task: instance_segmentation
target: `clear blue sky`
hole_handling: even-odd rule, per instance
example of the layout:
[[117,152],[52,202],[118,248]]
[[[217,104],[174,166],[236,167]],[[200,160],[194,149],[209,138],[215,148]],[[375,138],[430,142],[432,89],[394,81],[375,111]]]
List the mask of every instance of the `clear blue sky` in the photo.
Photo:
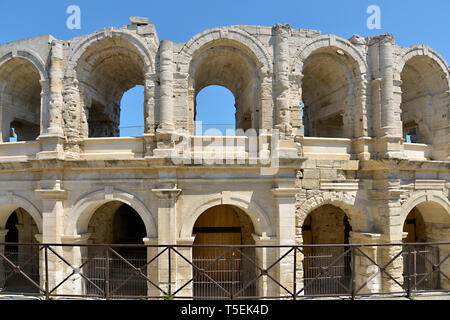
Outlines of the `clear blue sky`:
[[[314,1],[292,0],[219,0],[175,0],[169,1],[139,0],[46,0],[38,1],[0,0],[0,43],[12,41],[47,34],[64,40],[83,35],[111,26],[118,27],[128,24],[130,15],[148,17],[155,26],[160,39],[166,39],[178,42],[186,42],[197,33],[212,27],[240,24],[273,26],[277,23],[288,23],[295,28],[305,28],[318,30],[325,34],[333,33],[344,38],[350,38],[354,33],[365,37],[389,32],[393,34],[399,45],[427,44],[439,52],[446,60],[450,62],[450,0],[348,0],[334,1],[318,0]],[[201,92],[198,99],[199,109],[202,105],[215,107],[205,109],[200,118],[206,123],[229,123],[235,118],[231,111],[234,103],[232,95],[228,94],[217,88],[209,88],[213,92],[208,94]],[[138,88],[125,96],[123,102],[124,112],[121,125],[141,125],[143,121],[133,117],[142,107],[142,88]],[[369,30],[366,25],[366,21],[369,16],[366,12],[367,7],[372,4],[381,7],[381,30]],[[66,21],[69,16],[66,12],[68,5],[78,5],[81,9],[81,30],[69,30],[66,26]],[[228,110],[226,114],[217,114],[221,110]]]

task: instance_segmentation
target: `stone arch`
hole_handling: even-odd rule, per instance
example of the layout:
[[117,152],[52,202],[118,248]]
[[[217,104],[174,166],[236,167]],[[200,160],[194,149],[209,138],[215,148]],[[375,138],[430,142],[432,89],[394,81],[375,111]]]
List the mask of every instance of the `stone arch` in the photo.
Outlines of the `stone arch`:
[[180,232],[180,238],[190,238],[192,235],[192,231],[197,220],[205,211],[213,207],[221,205],[229,205],[237,207],[247,214],[252,221],[255,233],[260,234],[264,233],[268,236],[274,235],[274,231],[266,213],[257,203],[238,195],[233,195],[229,197],[225,197],[220,194],[209,197],[200,203],[196,203],[190,207],[185,209],[185,212],[189,212],[190,214],[184,217]]
[[347,40],[337,36],[333,35],[322,35],[324,36],[317,37],[306,43],[297,55],[295,59],[293,64],[294,68],[294,72],[301,72],[303,69],[303,65],[308,57],[315,51],[322,48],[330,47],[334,47],[338,49],[342,50],[352,58],[357,63],[358,67],[358,71],[360,75],[365,75],[368,69],[367,64],[363,55],[352,43]]
[[356,205],[356,197],[352,194],[344,192],[323,192],[323,193],[310,198],[297,205],[296,216],[296,228],[301,228],[309,213],[322,206],[327,205],[331,205],[339,208],[347,215],[349,222],[354,231],[369,231],[370,227],[367,218],[367,213],[361,208]]
[[247,130],[251,128],[258,129],[261,124],[261,109],[263,85],[263,80],[272,74],[272,66],[270,56],[262,44],[248,33],[236,27],[221,27],[207,30],[195,36],[184,45],[178,57],[179,68],[185,65],[188,76],[187,80],[188,90],[188,114],[190,131],[193,131],[193,123],[196,113],[196,95],[204,88],[211,85],[216,85],[224,87],[232,92],[235,99],[236,115],[236,128]]
[[66,220],[65,235],[74,235],[86,233],[88,229],[88,224],[90,219],[97,209],[104,204],[111,201],[118,201],[127,204],[137,212],[141,218],[145,226],[148,237],[156,237],[157,233],[157,229],[153,214],[151,212],[139,198],[132,194],[118,189],[109,190],[102,189],[85,194],[78,199],[68,214]]
[[[450,202],[447,197],[440,192],[430,191],[424,190],[426,191],[419,191],[415,192],[402,204],[401,209],[401,217],[400,215],[401,227],[402,227],[410,211],[422,204],[428,203],[435,207],[440,212],[446,212],[449,223],[450,221]],[[448,226],[450,229],[450,224]]]
[[[130,31],[108,28],[90,35],[75,44],[69,57],[65,71],[64,83],[65,87],[64,92],[65,105],[71,107],[64,110],[65,118],[68,119],[66,133],[69,139],[75,141],[80,138],[95,137],[108,137],[120,135],[120,105],[124,93],[138,85],[145,87],[144,97],[148,97],[150,88],[146,86],[147,78],[154,73],[154,52],[145,41]],[[145,107],[147,100],[142,106],[142,118],[145,122],[148,111]],[[81,109],[81,113],[73,110]],[[73,134],[73,132],[77,132],[78,136]]]
[[4,229],[8,218],[10,214],[16,210],[16,209],[21,208],[27,211],[30,215],[36,224],[38,228],[39,233],[42,233],[42,215],[38,208],[31,202],[21,196],[13,194],[7,194],[0,197],[0,229]]
[[49,87],[48,74],[44,62],[38,54],[31,50],[25,49],[14,50],[0,57],[0,109],[2,113],[2,118],[1,139],[7,143],[10,132],[10,128],[15,128],[19,133],[19,141],[32,140],[38,137],[41,131],[41,115],[47,102],[43,93],[48,93]]
[[75,67],[82,55],[94,44],[104,39],[116,38],[120,38],[126,40],[136,48],[141,55],[145,63],[146,70],[144,71],[150,73],[154,72],[153,57],[150,51],[149,51],[145,42],[137,36],[131,33],[124,30],[116,29],[105,29],[96,32],[90,35],[77,44],[73,49],[68,59],[68,63],[66,68],[65,77],[71,78],[75,77],[74,73]]
[[32,50],[28,49],[20,49],[15,51],[11,51],[1,57],[0,58],[0,69],[3,64],[12,59],[17,58],[22,58],[27,60],[32,63],[39,73],[41,81],[45,81],[49,80],[48,74],[45,66],[46,64],[38,54]]
[[264,47],[264,45],[257,39],[245,31],[231,25],[230,27],[219,27],[206,30],[194,36],[185,44],[180,52],[183,60],[189,64],[195,53],[202,47],[208,43],[215,40],[225,39],[239,43],[251,53],[256,58],[257,66],[261,69],[261,73],[272,73],[273,70],[270,55]]
[[413,45],[402,50],[400,54],[396,58],[396,62],[395,60],[394,66],[396,66],[395,70],[395,74],[394,76],[396,80],[401,80],[400,75],[405,65],[409,60],[415,56],[427,56],[438,64],[446,75],[450,76],[448,69],[449,68],[444,58],[436,51],[430,47],[426,45]]
[[[431,48],[425,45],[416,45],[403,49],[396,58],[394,74],[394,78],[401,89],[401,100],[400,105],[403,134],[404,139],[407,135],[411,135],[411,142],[440,145],[437,149],[445,149],[450,132],[450,128],[448,108],[450,104],[448,93],[450,89],[450,80],[449,67],[443,58],[435,51]],[[433,152],[433,158],[442,158],[437,154],[440,152]],[[443,157],[448,156],[445,153]]]
[[305,127],[305,135],[350,138],[368,136],[368,129],[366,103],[365,97],[366,93],[365,77],[368,68],[362,53],[347,40],[331,35],[327,35],[312,39],[301,48],[295,57],[292,66],[293,72],[302,74],[301,96],[305,106],[303,123]]

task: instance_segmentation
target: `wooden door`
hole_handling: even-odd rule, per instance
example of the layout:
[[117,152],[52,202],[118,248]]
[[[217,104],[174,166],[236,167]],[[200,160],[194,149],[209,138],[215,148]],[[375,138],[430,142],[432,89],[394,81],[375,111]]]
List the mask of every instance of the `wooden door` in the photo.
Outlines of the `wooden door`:
[[[241,225],[237,215],[231,206],[222,205],[211,208],[206,211],[200,216],[195,225],[193,232],[195,235],[194,245],[242,245]],[[222,257],[219,261],[213,261],[229,249],[221,247],[194,247],[193,252],[194,263],[200,268],[207,268],[209,274],[214,280],[221,281],[228,281],[236,278],[239,273],[240,267],[240,255],[235,252],[229,252]]]

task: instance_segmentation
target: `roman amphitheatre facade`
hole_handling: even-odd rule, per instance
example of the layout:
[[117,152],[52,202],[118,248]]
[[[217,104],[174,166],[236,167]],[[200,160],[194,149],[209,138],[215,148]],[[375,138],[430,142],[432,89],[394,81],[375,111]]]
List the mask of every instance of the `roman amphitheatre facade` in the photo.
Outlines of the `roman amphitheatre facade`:
[[[153,257],[163,250],[153,245],[179,245],[179,251],[186,259],[174,254],[172,260],[158,259],[148,265],[147,275],[156,285],[172,285],[172,291],[191,279],[194,271],[188,261],[215,252],[189,246],[207,244],[253,245],[241,250],[261,267],[284,257],[269,273],[287,289],[293,286],[293,270],[301,279],[306,273],[301,254],[294,260],[287,247],[305,244],[394,244],[410,242],[450,242],[450,77],[448,65],[438,53],[426,45],[399,47],[390,33],[367,38],[356,35],[348,39],[282,24],[271,26],[238,25],[204,30],[183,44],[159,39],[155,27],[145,18],[131,17],[130,24],[119,28],[111,27],[69,40],[59,40],[49,35],[0,44],[0,112],[1,116],[0,171],[0,242],[64,244],[54,249],[68,264],[52,253],[46,260],[49,284],[55,286],[86,257],[93,255],[91,247],[73,246],[87,244],[145,244],[144,257]],[[236,104],[236,134],[224,136],[196,135],[196,97],[201,90],[212,85],[223,86],[233,93]],[[359,284],[369,279],[364,291],[395,291],[404,270],[400,259],[386,267],[391,277],[373,272],[371,263],[386,264],[398,254],[398,246],[364,248],[369,259],[353,259],[350,270]],[[143,136],[119,137],[121,99],[124,93],[137,85],[144,87],[144,103],[141,110],[145,125]],[[257,296],[274,296],[282,294],[284,289],[266,276],[255,282]],[[76,271],[71,278],[54,292],[79,293],[86,289]],[[450,289],[449,276],[440,278],[440,288]],[[444,258],[450,251],[450,246],[440,246],[439,255]],[[441,272],[449,274],[450,260],[440,264]],[[157,296],[158,288],[149,284],[147,292]],[[43,253],[39,261],[41,281],[43,276]],[[32,248],[19,246],[17,251],[24,254]],[[11,133],[17,134],[17,142],[10,142]],[[193,290],[190,283],[182,291]],[[122,254],[142,255],[136,251]],[[241,268],[251,268],[243,262]]]

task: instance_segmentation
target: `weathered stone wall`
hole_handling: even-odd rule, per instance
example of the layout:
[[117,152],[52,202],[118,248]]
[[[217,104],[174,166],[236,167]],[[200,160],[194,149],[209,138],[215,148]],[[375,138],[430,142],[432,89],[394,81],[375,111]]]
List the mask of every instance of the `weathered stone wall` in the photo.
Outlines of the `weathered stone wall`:
[[[91,34],[64,41],[45,36],[0,45],[0,104],[2,141],[8,142],[11,124],[18,129],[19,139],[29,140],[22,144],[0,143],[0,235],[9,215],[18,208],[26,210],[36,224],[37,239],[47,242],[111,243],[112,214],[123,202],[134,208],[146,226],[146,244],[192,243],[192,227],[199,215],[213,205],[231,205],[241,209],[245,243],[292,245],[303,243],[302,228],[305,218],[313,212],[322,212],[315,234],[327,236],[313,241],[338,243],[344,241],[341,217],[345,214],[352,229],[350,243],[399,243],[404,239],[403,226],[408,213],[416,207],[422,213],[426,240],[449,241],[450,191],[450,78],[448,65],[437,52],[426,46],[399,47],[390,33],[367,38],[356,35],[347,40],[334,35],[323,35],[318,31],[292,28],[288,25],[219,27],[203,31],[182,44],[167,40],[159,41],[155,28],[147,18],[131,17],[131,24],[120,28],[106,28]],[[248,156],[248,150],[237,151],[243,158],[211,164],[205,155],[211,142],[195,136],[205,150],[193,151],[180,142],[194,140],[196,95],[208,85],[222,85],[236,96],[236,128],[260,130],[257,137],[262,146],[254,160]],[[146,126],[143,137],[117,139],[122,94],[136,85],[144,85],[144,104],[141,111]],[[273,271],[287,286],[292,285],[293,258],[289,255]],[[366,248],[367,254],[378,261],[388,261],[399,249]],[[269,265],[284,253],[284,249],[267,251],[257,249],[255,259]],[[277,151],[275,174],[263,175],[263,156]],[[357,279],[362,283],[373,271],[366,260],[357,261]],[[396,287],[386,276],[373,279],[372,290]],[[167,284],[167,265],[161,264],[156,278]],[[265,282],[257,286],[265,292],[280,293],[275,285]],[[402,265],[398,260],[389,270],[400,280]],[[184,266],[177,280],[188,279],[191,268]],[[64,252],[75,262],[82,253]],[[183,161],[174,162],[172,155],[184,155]],[[52,263],[52,271],[60,276],[57,263]],[[406,134],[412,136],[414,144],[405,143]]]

